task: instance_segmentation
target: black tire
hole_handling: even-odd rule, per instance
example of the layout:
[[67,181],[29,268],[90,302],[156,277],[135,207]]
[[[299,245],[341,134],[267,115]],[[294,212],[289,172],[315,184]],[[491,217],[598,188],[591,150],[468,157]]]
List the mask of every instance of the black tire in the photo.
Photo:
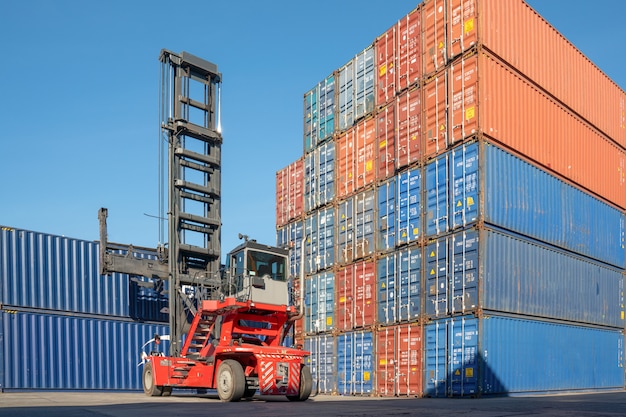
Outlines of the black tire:
[[300,373],[300,379],[299,394],[294,396],[286,396],[291,401],[306,401],[309,397],[311,393],[313,384],[312,375],[309,367],[305,365],[302,365]]
[[152,366],[151,362],[145,362],[142,377],[142,382],[144,393],[149,396],[153,397],[157,396],[161,396],[163,392],[163,387],[157,386],[155,384]]
[[220,400],[227,402],[235,402],[240,400],[244,395],[246,388],[246,379],[241,364],[234,360],[229,359],[222,362],[219,367],[216,378],[216,387]]

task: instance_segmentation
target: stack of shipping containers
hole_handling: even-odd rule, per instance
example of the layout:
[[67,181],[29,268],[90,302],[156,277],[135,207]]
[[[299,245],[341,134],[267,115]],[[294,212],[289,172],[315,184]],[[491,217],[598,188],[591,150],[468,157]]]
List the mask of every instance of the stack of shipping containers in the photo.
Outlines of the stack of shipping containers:
[[[277,181],[297,169],[302,178],[291,193],[304,210],[277,217],[278,244],[295,248],[293,273],[304,267],[306,314],[297,336],[312,353],[310,366],[319,392],[359,395],[457,396],[624,388],[624,292],[626,208],[626,94],[522,0],[425,0],[304,96],[304,158],[277,173]],[[278,205],[290,192],[277,189]],[[299,254],[304,243],[304,260]]]
[[[138,367],[142,345],[156,334],[168,334],[166,288],[153,288],[146,278],[130,278],[125,274],[99,275],[99,243],[6,227],[1,227],[0,235],[0,390],[48,389],[55,390],[142,390],[141,377],[142,367]],[[155,258],[155,254],[148,251],[140,251],[142,257]],[[165,341],[158,349],[167,353]]]

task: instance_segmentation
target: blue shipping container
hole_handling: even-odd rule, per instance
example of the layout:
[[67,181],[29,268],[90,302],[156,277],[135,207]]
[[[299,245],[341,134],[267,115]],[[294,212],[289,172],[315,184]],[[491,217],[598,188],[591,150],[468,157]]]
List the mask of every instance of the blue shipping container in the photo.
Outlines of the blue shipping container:
[[422,248],[417,247],[408,247],[396,252],[391,253],[378,259],[377,264],[377,286],[378,322],[385,325],[389,325],[418,318],[421,310],[421,280]]
[[398,175],[398,204],[397,208],[398,228],[398,236],[397,241],[398,245],[410,243],[415,241],[421,236],[422,224],[422,214],[421,200],[422,178],[420,168],[409,170]]
[[374,346],[373,341],[372,332],[366,331],[351,332],[342,333],[336,336],[337,344],[337,364],[338,368],[337,387],[337,393],[341,395],[359,395],[372,393],[373,385],[372,379],[374,370],[373,365]]
[[[144,286],[137,286],[137,281],[148,281],[144,278],[130,280],[127,274],[115,273],[109,276],[99,276],[99,244],[95,242],[6,227],[0,229],[0,303],[6,307],[23,307],[81,313],[133,318],[152,321],[167,321],[167,315],[161,312],[167,304],[167,288],[148,288]],[[156,259],[156,254],[148,250],[137,250],[137,255],[149,259]]]
[[622,328],[624,327],[624,278],[621,270],[524,237],[490,229],[481,228],[464,230],[437,240],[426,246],[427,283],[426,314],[430,317],[445,317],[452,314],[464,314],[474,312],[480,309]]
[[393,177],[378,186],[377,191],[378,198],[377,202],[378,210],[378,217],[377,250],[381,252],[386,252],[395,249],[396,245],[396,210],[397,201],[396,182],[396,177]]
[[309,214],[305,219],[305,234],[306,238],[305,247],[305,272],[309,274],[330,268],[335,264],[335,207],[327,207],[315,211]]
[[316,334],[331,331],[335,328],[334,312],[335,306],[335,281],[333,272],[325,272],[313,275],[305,279],[305,303],[306,309],[304,319],[304,325],[305,333],[310,334]]
[[304,225],[303,221],[295,221],[277,229],[277,247],[286,248],[290,250],[289,254],[290,258],[289,272],[292,277],[300,277],[300,270],[302,251],[302,245],[304,237],[303,230]]
[[626,267],[625,238],[626,218],[625,214],[542,170],[491,144],[481,142],[463,145],[446,153],[426,166],[426,234],[432,237],[459,228],[466,228],[482,218],[487,223],[510,230],[621,268]]
[[425,357],[426,379],[426,395],[436,397],[563,392],[589,390],[624,389],[624,330],[611,330],[532,320],[521,317],[485,316],[480,319],[468,316],[436,320],[425,326],[426,348]]
[[[142,390],[141,376],[143,368],[138,366],[142,345],[156,334],[163,335],[168,333],[168,326],[142,323],[97,317],[84,317],[5,309],[0,314],[0,383],[2,389],[87,390]],[[165,341],[157,347],[160,352],[169,353],[169,344]],[[146,353],[157,348],[153,345],[145,348]]]
[[311,369],[313,380],[313,393],[322,393],[329,394],[334,393],[337,387],[337,373],[335,347],[335,337],[328,334],[323,334],[314,336],[306,337],[304,341],[304,350],[310,352],[310,356],[306,358],[306,363]]
[[370,46],[359,53],[351,60],[339,70],[339,84],[338,89],[339,103],[338,107],[339,119],[339,130],[345,130],[350,127],[358,120],[374,110],[375,106],[375,54],[374,47]]
[[335,130],[335,125],[334,121],[336,108],[335,103],[335,78],[333,73],[319,83],[312,89],[304,95],[304,153],[309,152],[331,137]]
[[305,183],[304,196],[305,212],[309,212],[317,208],[332,202],[335,197],[335,185],[334,181],[335,171],[335,145],[334,140],[321,145],[305,156],[304,173],[304,179]]

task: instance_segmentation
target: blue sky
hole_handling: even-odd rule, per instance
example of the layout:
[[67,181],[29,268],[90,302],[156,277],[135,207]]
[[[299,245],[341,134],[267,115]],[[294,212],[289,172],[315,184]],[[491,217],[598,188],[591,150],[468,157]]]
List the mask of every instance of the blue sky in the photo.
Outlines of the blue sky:
[[[149,215],[158,215],[158,142],[159,52],[163,47],[175,52],[187,51],[217,64],[223,75],[222,104],[223,147],[222,152],[222,247],[224,252],[236,245],[239,231],[265,243],[275,243],[275,172],[302,156],[302,94],[355,55],[417,5],[418,1],[322,0],[311,2],[289,1],[193,1],[182,2],[150,1],[4,0],[0,15],[0,43],[3,55],[0,71],[0,225],[90,240],[98,239],[97,208],[109,207],[109,237],[111,241],[153,247],[158,243],[158,221]],[[531,5],[625,90],[626,88],[626,2],[622,0],[528,0]]]

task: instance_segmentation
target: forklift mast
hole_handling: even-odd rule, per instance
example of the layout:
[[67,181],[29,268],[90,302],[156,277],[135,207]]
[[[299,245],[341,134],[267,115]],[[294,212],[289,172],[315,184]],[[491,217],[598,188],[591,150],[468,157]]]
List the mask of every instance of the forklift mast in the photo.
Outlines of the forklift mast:
[[[159,216],[161,223],[159,240],[168,244],[157,247],[158,261],[134,257],[131,245],[125,255],[111,250],[107,237],[106,227],[107,209],[100,209],[100,257],[101,273],[120,272],[168,281],[170,340],[170,355],[180,355],[182,339],[201,301],[217,297],[222,279],[220,271],[221,211],[221,160],[220,93],[222,77],[216,65],[186,52],[177,54],[164,49],[160,54],[161,70],[160,91],[160,181]],[[167,212],[167,237],[163,232],[166,208]]]

